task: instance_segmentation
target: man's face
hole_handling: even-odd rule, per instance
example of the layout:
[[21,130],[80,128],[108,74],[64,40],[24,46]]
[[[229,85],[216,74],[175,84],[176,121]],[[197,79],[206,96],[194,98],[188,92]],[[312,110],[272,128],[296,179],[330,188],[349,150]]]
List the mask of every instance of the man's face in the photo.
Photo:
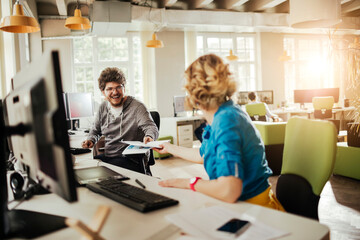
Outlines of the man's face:
[[118,83],[114,82],[109,82],[107,83],[106,83],[104,91],[102,91],[103,95],[105,96],[106,100],[110,102],[110,104],[114,107],[119,107],[124,103],[125,99],[125,87],[122,85]]

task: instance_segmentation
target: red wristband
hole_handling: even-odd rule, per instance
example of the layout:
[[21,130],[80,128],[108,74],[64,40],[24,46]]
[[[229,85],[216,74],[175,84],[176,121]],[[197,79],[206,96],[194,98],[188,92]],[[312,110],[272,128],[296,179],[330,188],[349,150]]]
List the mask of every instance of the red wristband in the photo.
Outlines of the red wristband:
[[197,183],[199,179],[203,179],[200,177],[194,177],[190,179],[190,189],[194,191],[196,191],[194,187],[196,183]]

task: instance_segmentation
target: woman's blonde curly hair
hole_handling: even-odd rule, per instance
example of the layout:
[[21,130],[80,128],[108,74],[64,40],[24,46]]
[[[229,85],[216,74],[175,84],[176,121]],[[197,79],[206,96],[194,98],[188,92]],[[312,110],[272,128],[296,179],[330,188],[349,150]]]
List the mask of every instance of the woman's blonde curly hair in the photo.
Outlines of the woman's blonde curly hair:
[[188,93],[186,97],[186,104],[194,108],[199,108],[199,106],[206,110],[215,108],[219,106],[230,98],[236,90],[236,83],[231,76],[228,64],[224,64],[221,58],[213,54],[209,54],[200,57],[189,66],[185,72],[186,81],[184,87]]

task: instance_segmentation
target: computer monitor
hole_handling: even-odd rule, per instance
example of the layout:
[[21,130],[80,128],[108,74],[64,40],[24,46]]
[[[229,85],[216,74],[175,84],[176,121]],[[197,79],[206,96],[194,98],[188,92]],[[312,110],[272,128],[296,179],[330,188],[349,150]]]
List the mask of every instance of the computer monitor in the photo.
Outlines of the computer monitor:
[[301,106],[304,106],[304,103],[312,103],[313,96],[314,97],[333,96],[334,98],[334,102],[338,102],[339,100],[339,88],[321,88],[319,89],[295,89],[294,92],[294,103],[300,103]]
[[185,99],[186,101],[186,96],[184,95],[180,95],[182,96],[174,96],[173,101],[174,112],[174,116],[177,117],[179,114],[184,113],[188,111],[192,111],[193,109],[187,105]]
[[264,90],[262,91],[241,91],[237,93],[238,103],[240,105],[246,105],[250,101],[248,98],[248,94],[251,92],[255,92],[257,97],[257,101],[262,102],[269,104],[273,104],[273,90]]
[[[64,99],[63,101],[59,56],[58,51],[52,51],[44,54],[39,60],[32,63],[28,67],[17,74],[14,78],[26,79],[23,85],[19,85],[11,92],[6,97],[1,108],[1,116],[3,116],[0,127],[3,134],[1,138],[1,148],[5,145],[6,135],[10,136],[14,155],[20,162],[26,166],[28,176],[38,185],[70,202],[77,201],[76,185],[66,126]],[[49,232],[65,227],[65,218],[42,213],[20,210],[8,210],[7,204],[7,190],[6,178],[5,157],[1,152],[0,167],[1,188],[0,203],[0,238],[9,237],[19,237],[34,238]]]
[[68,117],[72,122],[72,129],[75,131],[78,125],[78,120],[81,118],[91,117],[94,115],[93,104],[92,93],[66,93],[66,101],[67,107]]

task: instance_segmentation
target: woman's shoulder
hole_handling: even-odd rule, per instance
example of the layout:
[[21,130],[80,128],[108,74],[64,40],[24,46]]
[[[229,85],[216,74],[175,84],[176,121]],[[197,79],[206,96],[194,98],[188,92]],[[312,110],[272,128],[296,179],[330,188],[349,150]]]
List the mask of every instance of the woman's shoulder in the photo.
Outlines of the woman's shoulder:
[[220,122],[230,122],[234,121],[238,122],[245,121],[247,120],[245,112],[241,110],[241,108],[235,105],[230,105],[223,108],[219,109],[215,117],[216,118],[220,119]]

